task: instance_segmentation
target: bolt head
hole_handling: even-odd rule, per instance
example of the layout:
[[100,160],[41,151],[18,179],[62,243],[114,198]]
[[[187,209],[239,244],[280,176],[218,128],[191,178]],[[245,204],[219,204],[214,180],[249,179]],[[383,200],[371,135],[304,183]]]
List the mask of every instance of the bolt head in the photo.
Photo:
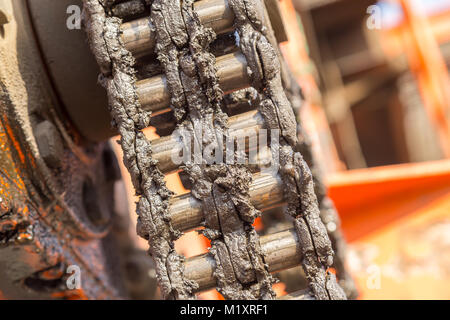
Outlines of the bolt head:
[[35,138],[37,142],[40,154],[42,158],[46,163],[49,167],[56,168],[60,166],[64,152],[64,148],[62,140],[60,135],[58,131],[54,125],[49,121],[45,120],[37,125],[35,129]]

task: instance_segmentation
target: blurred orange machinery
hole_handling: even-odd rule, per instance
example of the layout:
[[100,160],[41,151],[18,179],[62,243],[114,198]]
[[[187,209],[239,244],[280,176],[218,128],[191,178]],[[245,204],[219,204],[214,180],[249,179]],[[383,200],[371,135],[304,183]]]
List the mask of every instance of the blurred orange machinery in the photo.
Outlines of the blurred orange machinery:
[[[329,192],[341,216],[343,230],[352,248],[349,259],[349,266],[358,283],[361,299],[450,299],[450,160],[443,161],[400,165],[337,172],[328,175]],[[429,20],[411,8],[409,0],[400,0],[405,18],[402,24],[391,30],[383,31],[383,44],[387,53],[394,56],[406,53],[411,71],[415,74],[427,112],[438,133],[440,144],[446,156],[450,157],[449,95],[450,91],[448,72],[437,42],[448,42],[450,38],[450,11],[434,16]],[[306,50],[302,46],[305,42],[298,28],[287,28],[291,31],[289,43],[285,45],[285,54],[292,63],[298,55],[307,60]],[[307,104],[311,121],[323,131],[328,127],[319,108]],[[295,11],[290,0],[281,0],[287,25],[297,24]],[[298,73],[299,82],[307,94],[316,88],[312,76]]]
[[435,14],[430,17],[426,17],[416,0],[416,7],[411,0],[397,0],[401,5],[404,16],[402,23],[391,29],[384,31],[382,36],[383,40],[382,45],[385,52],[391,56],[397,56],[404,52],[407,57],[410,69],[417,80],[422,99],[428,115],[436,131],[443,154],[448,158],[450,154],[450,124],[449,120],[450,110],[450,80],[445,61],[440,51],[439,43],[450,42],[450,11],[446,11]]

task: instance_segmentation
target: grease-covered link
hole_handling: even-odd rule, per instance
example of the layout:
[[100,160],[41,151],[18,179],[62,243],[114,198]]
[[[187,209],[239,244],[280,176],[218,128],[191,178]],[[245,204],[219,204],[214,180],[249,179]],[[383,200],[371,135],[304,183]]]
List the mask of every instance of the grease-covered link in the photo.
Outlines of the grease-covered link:
[[[294,267],[300,264],[302,259],[301,250],[297,234],[293,229],[284,231],[264,236],[260,238],[260,246],[265,260],[268,265],[268,270],[273,273]],[[187,259],[185,263],[185,276],[190,280],[194,282],[198,285],[197,292],[207,290],[216,286],[216,279],[214,275],[216,268],[216,261],[210,252],[202,255],[197,256]],[[224,257],[225,259],[230,258]]]
[[[170,135],[152,141],[153,149],[153,158],[158,161],[157,167],[163,172],[168,173],[176,170],[181,166],[187,164],[187,161],[177,156],[185,144],[185,142],[181,143],[180,137],[182,131],[177,131]],[[229,136],[236,141],[253,135],[253,136],[258,137],[259,130],[263,127],[264,122],[260,114],[256,111],[250,111],[229,118]],[[195,156],[194,151],[196,151],[192,148],[192,153],[189,160],[193,161]],[[191,136],[190,142],[193,143],[194,137]]]
[[[219,80],[219,86],[226,94],[249,86],[250,82],[247,72],[247,66],[245,58],[241,53],[237,52],[217,57],[216,59],[217,76]],[[139,98],[139,101],[143,109],[149,111],[160,111],[168,107],[169,107],[171,98],[169,88],[167,84],[167,80],[165,75],[160,75],[142,80],[136,82],[136,91]]]
[[143,13],[146,9],[146,6],[144,0],[129,0],[131,1],[122,2],[117,4],[113,6],[111,10],[113,14],[117,17],[124,18],[128,16],[131,16]]
[[[156,30],[153,25],[150,17],[146,17],[129,22],[123,24],[121,28],[122,32],[122,40],[125,46],[136,58],[153,52],[156,44]],[[194,3],[194,9],[200,20],[203,26],[212,28],[218,35],[233,31],[234,16],[233,12],[229,8],[227,0],[202,0]]]
[[109,103],[112,117],[120,135],[120,142],[124,156],[124,163],[130,173],[134,188],[140,200],[137,205],[138,221],[137,230],[139,235],[148,241],[150,245],[150,252],[155,262],[155,267],[159,286],[164,297],[168,299],[194,299],[193,290],[197,286],[183,275],[183,265],[184,257],[178,254],[174,249],[174,242],[181,234],[174,231],[168,219],[168,202],[172,194],[165,184],[164,177],[151,157],[152,149],[151,143],[144,134],[142,130],[150,125],[150,114],[140,107],[135,90],[136,71],[134,67],[134,59],[129,51],[124,47],[120,38],[120,19],[109,15],[111,7],[115,2],[114,0],[83,0],[87,33],[91,48],[95,55],[102,72],[101,83],[107,90]]
[[259,98],[258,108],[264,118],[267,129],[280,129],[281,137],[278,151],[280,156],[280,174],[283,180],[288,204],[286,212],[294,218],[294,224],[302,249],[302,266],[308,280],[310,288],[317,299],[346,299],[345,294],[331,275],[327,270],[333,263],[333,254],[332,245],[325,228],[320,218],[320,213],[311,173],[302,156],[299,152],[300,146],[297,136],[297,125],[292,107],[283,88],[281,73],[281,66],[275,44],[270,39],[270,30],[264,24],[266,14],[259,0],[229,0],[229,4],[235,15],[235,26],[239,36],[239,46],[247,61],[251,76],[251,84],[259,93]]
[[[215,286],[224,297],[231,299],[275,299],[271,273],[302,264],[314,297],[318,299],[342,298],[334,276],[325,272],[332,260],[331,244],[320,220],[310,172],[298,151],[295,120],[281,84],[278,57],[274,50],[277,41],[266,41],[269,19],[261,19],[265,9],[263,3],[256,0],[184,0],[154,0],[151,4],[151,17],[123,24],[112,8],[116,0],[83,0],[87,11],[87,26],[92,48],[103,74],[102,82],[108,90],[112,115],[121,135],[125,164],[130,172],[137,194],[141,196],[138,206],[138,234],[150,241],[150,250],[156,263],[156,272],[163,297],[181,299],[194,298],[193,293]],[[141,131],[150,124],[150,111],[160,111],[171,105],[179,129],[186,130],[193,135],[193,144],[203,148],[210,144],[217,145],[220,135],[245,137],[249,130],[255,129],[258,135],[261,127],[281,131],[281,142],[279,150],[284,196],[277,194],[276,200],[265,198],[269,187],[280,193],[280,182],[254,180],[249,165],[178,163],[173,162],[173,149],[177,143],[176,135],[149,142]],[[270,200],[279,206],[284,197],[288,205],[288,211],[294,219],[294,229],[259,238],[252,225],[259,212],[257,208],[270,205]],[[203,234],[212,241],[209,254],[185,260],[174,251],[173,242],[180,234],[176,227],[187,228],[186,217],[204,224]],[[182,199],[169,200],[172,195],[165,185],[163,173],[177,169],[180,164],[185,164],[184,169],[191,181],[195,181],[190,195],[201,204],[201,219],[198,211],[180,216]],[[258,91],[257,104],[263,118],[256,112],[240,115],[234,119],[223,113],[223,94],[250,86]],[[165,75],[136,82],[135,57],[155,53]],[[218,34],[234,31],[239,35],[238,42],[241,52],[215,59],[210,47]],[[129,6],[129,12],[142,11],[142,6],[132,1],[136,6]],[[309,295],[297,294],[294,298]]]
[[[202,208],[202,204],[189,193],[173,197],[170,201],[169,210],[172,226],[179,231],[187,231],[199,227],[204,223],[205,217]],[[283,205],[285,201],[283,196],[282,183],[278,175],[274,176],[270,174],[261,174],[259,173],[254,175],[252,183],[249,190],[251,203],[253,204],[255,208],[262,211]]]
[[[271,286],[274,280],[267,269],[260,246],[259,237],[252,225],[259,213],[249,201],[249,189],[252,175],[248,167],[241,164],[211,163],[194,161],[185,165],[184,170],[191,181],[195,181],[191,193],[202,202],[205,218],[205,229],[201,232],[211,240],[211,253],[216,263],[214,274],[219,292],[227,299],[272,299],[276,296]],[[157,40],[156,51],[158,59],[163,67],[171,97],[171,102],[177,122],[178,129],[190,132],[193,137],[193,144],[201,149],[205,147],[221,148],[219,140],[222,135],[228,136],[230,132],[228,125],[228,116],[222,112],[223,92],[220,87],[215,62],[215,58],[210,49],[216,35],[213,29],[207,27],[202,23],[194,9],[194,0],[188,0],[181,3],[177,0],[155,0],[152,6],[152,21],[156,24]],[[227,155],[238,156],[237,151]]]

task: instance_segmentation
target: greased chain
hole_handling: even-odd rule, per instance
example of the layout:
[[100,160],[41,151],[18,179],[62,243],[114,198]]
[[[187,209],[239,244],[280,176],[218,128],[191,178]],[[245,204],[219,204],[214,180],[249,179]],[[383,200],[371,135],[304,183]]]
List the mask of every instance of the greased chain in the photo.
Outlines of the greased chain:
[[315,193],[317,197],[320,211],[320,217],[326,228],[334,250],[333,268],[335,268],[337,276],[339,280],[338,282],[343,289],[348,299],[352,299],[356,298],[358,294],[356,287],[351,276],[347,271],[345,265],[346,243],[340,227],[340,220],[333,202],[327,195],[327,189],[324,183],[321,170],[313,154],[309,137],[305,130],[299,126],[298,135],[302,139],[301,144],[301,152],[312,173]]
[[[181,259],[173,250],[173,246],[168,246],[178,235],[174,233],[167,218],[167,200],[170,195],[162,180],[162,175],[150,159],[151,148],[140,130],[148,125],[148,115],[140,111],[135,92],[125,85],[121,89],[121,82],[134,83],[133,59],[125,49],[115,50],[121,45],[118,36],[118,27],[120,20],[104,22],[96,17],[93,21],[96,27],[112,28],[111,44],[107,40],[108,33],[91,31],[91,44],[104,75],[108,75],[111,65],[113,78],[105,81],[111,100],[123,108],[112,106],[112,113],[122,135],[122,143],[135,140],[138,144],[134,151],[130,143],[128,153],[124,151],[124,159],[130,171],[137,171],[134,181],[137,192],[144,195],[139,204],[139,233],[150,240],[152,252],[160,267],[157,271],[164,297],[181,298],[192,297],[193,284],[183,279]],[[186,170],[197,183],[192,193],[205,203],[206,221],[206,233],[213,241],[212,253],[216,256],[217,267],[216,274],[220,291],[228,298],[272,298],[274,295],[270,288],[273,281],[264,265],[257,236],[249,222],[258,214],[248,202],[248,186],[251,179],[247,168],[224,166],[199,166],[188,164]],[[178,1],[154,2],[155,13],[160,5],[167,14],[165,24],[174,26],[168,37],[170,46],[175,44],[175,50],[166,49],[169,56],[157,54],[166,71],[166,76],[171,76],[175,84],[171,85],[172,102],[180,127],[190,130],[199,143],[216,140],[216,134],[226,133],[226,117],[219,109],[222,97],[217,81],[212,61],[205,50],[214,37],[208,39],[201,36],[204,32],[195,33],[201,27],[192,9],[192,1],[183,5],[182,19],[177,19],[177,9]],[[284,139],[280,146],[280,152],[283,178],[300,193],[289,198],[290,214],[297,217],[296,225],[303,247],[304,258],[303,265],[316,298],[343,298],[333,277],[325,274],[324,265],[329,265],[332,254],[320,224],[317,220],[317,200],[313,200],[312,183],[309,171],[299,153],[293,153],[297,146],[292,123],[296,119],[289,114],[284,93],[277,86],[277,81],[267,81],[274,76],[262,68],[257,69],[262,50],[254,45],[254,56],[249,56],[250,50],[243,50],[252,70],[255,88],[262,92],[267,85],[269,96],[264,93],[260,109],[267,120],[278,118],[278,127],[271,124],[269,128],[280,128]],[[252,22],[260,31],[265,31],[256,14],[252,3],[233,5],[237,17],[239,9],[245,9],[241,19],[251,12]],[[102,2],[103,8],[92,5],[91,15],[104,15],[110,5]],[[139,180],[139,166],[142,161],[143,168],[151,168],[152,175]],[[151,224],[162,218],[166,225],[159,234]],[[244,19],[237,20],[241,38],[241,49],[246,47],[243,40]],[[206,88],[206,100],[211,104],[202,111],[205,99],[192,93],[200,93]],[[205,136],[194,131],[198,124],[205,125]],[[129,133],[130,119],[138,134]],[[190,57],[187,53],[185,41],[189,41],[189,49],[194,54]],[[147,150],[147,162],[144,155],[139,161],[141,150]],[[246,238],[250,250],[241,250]],[[232,217],[237,218],[235,222],[221,226],[221,222],[233,221]],[[118,76],[114,75],[115,62],[119,67]],[[187,21],[186,26],[189,33],[183,33],[183,24]],[[270,61],[277,61],[275,56],[268,54]],[[168,31],[161,27],[157,35]],[[257,282],[252,282],[252,274],[256,274]],[[275,78],[279,77],[279,70],[275,70]],[[267,52],[270,52],[270,45],[266,42]],[[199,81],[195,81],[196,68]],[[304,216],[296,215],[303,210]],[[158,14],[151,14],[154,19]]]
[[[167,218],[167,200],[170,195],[162,179],[162,175],[151,160],[151,145],[140,131],[148,125],[150,115],[140,110],[133,86],[135,80],[133,67],[134,61],[127,51],[121,45],[118,35],[120,20],[105,15],[105,4],[97,1],[87,1],[88,29],[90,33],[91,45],[105,77],[101,82],[107,87],[113,117],[121,135],[121,144],[124,151],[124,161],[131,174],[137,193],[141,196],[138,206],[139,217],[138,226],[139,234],[149,240],[151,252],[157,263],[157,275],[164,297],[189,298],[195,286],[183,279],[182,258],[173,251],[173,241],[178,235],[174,233]],[[219,189],[215,184],[220,184],[220,190],[228,183],[230,191],[236,185],[229,179],[245,177],[245,183],[239,183],[240,189],[231,191],[227,199],[221,199],[221,205],[228,200],[228,211],[219,211],[227,217],[221,217],[232,231],[220,239],[213,237],[213,252],[221,252],[215,254],[217,261],[216,275],[219,283],[219,290],[228,298],[242,299],[271,298],[276,297],[271,288],[273,280],[268,272],[259,247],[259,239],[251,224],[258,213],[248,202],[248,188],[251,181],[250,173],[242,166],[235,172],[222,165],[207,171],[210,176],[203,179],[203,184]],[[189,108],[193,115],[191,119],[207,125],[212,123],[212,113],[205,112],[206,116],[201,113],[197,114],[201,109],[194,95],[189,95]],[[185,78],[183,92],[189,89],[193,75],[189,71],[193,66],[186,52],[180,64],[188,72],[180,74]],[[176,112],[177,118],[181,120],[183,107],[182,103],[183,95],[174,95],[172,90],[172,103]],[[209,92],[219,92],[215,89],[208,91],[208,100],[219,107],[222,94],[212,97]],[[242,222],[233,206],[240,207],[249,222]],[[226,116],[219,111],[215,115],[215,120],[222,117],[222,129],[226,129]],[[171,14],[177,12],[176,7],[177,2],[165,2],[171,10],[165,11]],[[206,235],[220,234],[224,228],[214,229],[207,228]],[[195,137],[194,122],[188,123],[182,124],[193,132]],[[191,20],[194,20],[193,11],[185,3],[185,14],[191,13]],[[232,213],[237,217],[234,227],[228,220]],[[153,19],[158,19],[158,3],[155,3]],[[215,76],[215,70],[210,66],[214,73],[209,78],[211,89]],[[202,196],[193,190],[201,198],[215,198],[211,189],[209,196]],[[183,41],[182,37],[175,36],[175,43]],[[202,46],[196,48],[190,44],[191,50],[200,50]],[[187,169],[189,173],[199,168]],[[98,29],[88,28],[95,24]],[[167,69],[166,74],[169,78],[171,74]],[[194,90],[201,89],[191,85]],[[206,221],[219,219],[215,217]],[[175,31],[174,35],[182,34]],[[208,77],[204,71],[203,77]],[[240,290],[244,286],[249,288]],[[215,131],[205,130],[210,133]],[[239,265],[233,266],[233,262]],[[255,277],[258,282],[254,283]],[[103,26],[103,30],[98,27]]]
[[326,227],[328,235],[331,241],[334,252],[333,267],[336,271],[338,282],[344,291],[348,299],[354,299],[358,296],[358,292],[351,276],[346,269],[345,264],[345,258],[347,247],[344,237],[341,231],[341,224],[339,216],[333,202],[328,196],[328,192],[323,179],[321,168],[313,153],[310,136],[302,126],[303,121],[301,110],[304,105],[303,101],[303,93],[294,76],[287,66],[284,69],[287,74],[282,80],[286,95],[292,107],[297,120],[297,136],[299,140],[300,148],[300,152],[310,169],[313,177],[314,187],[319,206],[321,219]]
[[266,35],[267,30],[262,23],[263,17],[260,9],[261,3],[255,0],[229,0],[230,5],[236,16],[235,25],[240,37],[239,45],[247,60],[253,87],[260,93],[261,97],[258,108],[265,120],[266,126],[270,129],[279,129],[282,137],[279,148],[280,170],[288,200],[287,212],[295,219],[294,223],[300,242],[303,256],[302,265],[311,289],[317,299],[345,299],[345,295],[332,273],[327,272],[327,268],[333,264],[333,250],[325,228],[320,218],[320,213],[311,172],[299,151],[301,147],[297,139],[297,126],[292,107],[283,90],[277,53],[267,40]]
[[[242,165],[211,163],[202,158],[203,164],[187,162],[183,168],[193,184],[192,195],[202,201],[205,218],[205,229],[202,233],[211,240],[211,251],[216,261],[215,276],[217,280],[217,289],[226,299],[271,299],[276,297],[271,287],[274,281],[269,273],[259,246],[259,238],[251,224],[260,213],[251,204],[249,198],[249,188],[252,176],[248,168]],[[184,1],[181,7],[179,0],[157,0],[153,3],[151,16],[156,28],[157,39],[156,52],[164,70],[171,95],[171,102],[177,121],[177,130],[189,132],[194,142],[203,150],[208,145],[218,153],[218,159],[223,159],[223,137],[228,135],[227,116],[221,109],[223,102],[223,93],[219,88],[215,65],[215,57],[209,51],[209,47],[216,36],[212,30],[202,26],[194,10],[192,0]]]
[[171,227],[168,215],[168,201],[172,194],[165,185],[164,176],[157,167],[152,157],[151,143],[145,136],[142,130],[150,125],[150,113],[143,111],[140,107],[135,90],[135,71],[133,67],[135,62],[130,52],[125,49],[120,39],[120,31],[121,19],[110,16],[110,9],[115,1],[84,0],[85,23],[91,47],[98,61],[101,71],[100,81],[107,90],[110,108],[114,123],[120,134],[120,142],[124,155],[123,160],[125,165],[130,173],[136,193],[139,197],[139,201],[137,205],[138,221],[137,231],[140,236],[148,240],[150,247],[149,251],[155,261],[157,278],[162,294],[165,298],[182,299],[191,299],[196,297],[192,293],[198,284],[185,279],[183,275],[183,257],[176,253],[173,242],[181,235]]

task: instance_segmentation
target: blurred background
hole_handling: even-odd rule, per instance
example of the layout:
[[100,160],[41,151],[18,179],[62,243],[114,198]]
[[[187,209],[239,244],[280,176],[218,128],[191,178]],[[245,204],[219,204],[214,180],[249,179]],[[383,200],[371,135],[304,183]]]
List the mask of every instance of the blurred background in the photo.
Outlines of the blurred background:
[[[321,160],[327,174],[330,193],[340,213],[344,233],[350,244],[348,265],[358,284],[361,299],[450,299],[450,161],[450,105],[449,65],[450,61],[450,0],[394,0],[372,1],[366,0],[318,1],[294,0],[294,5],[301,32],[307,43],[306,51],[311,60],[296,71],[300,79],[302,73],[310,73],[318,85],[320,98],[308,100],[322,106],[327,121],[316,125],[317,143],[327,150],[336,150],[337,158],[335,165],[330,164],[331,154]],[[328,126],[332,139],[326,140]]]
[[[302,124],[312,137],[314,151],[319,160],[329,188],[329,192],[341,216],[343,231],[348,242],[347,265],[357,283],[360,299],[450,299],[450,80],[448,70],[450,62],[450,0],[280,0],[288,42],[282,44],[282,51],[302,88],[305,102],[301,111]],[[208,244],[193,231],[184,235],[177,243],[177,250],[188,257],[205,252]],[[176,193],[185,193],[177,173],[167,178],[168,187]],[[209,291],[200,296],[206,299],[221,298],[216,291]],[[129,201],[131,216],[135,220],[134,201]],[[282,282],[275,288],[280,294],[284,292],[285,286]],[[124,186],[132,198],[130,181],[126,181]],[[145,250],[148,244],[136,239]],[[150,128],[148,136],[157,137]],[[129,177],[128,173],[122,168],[124,177]]]

